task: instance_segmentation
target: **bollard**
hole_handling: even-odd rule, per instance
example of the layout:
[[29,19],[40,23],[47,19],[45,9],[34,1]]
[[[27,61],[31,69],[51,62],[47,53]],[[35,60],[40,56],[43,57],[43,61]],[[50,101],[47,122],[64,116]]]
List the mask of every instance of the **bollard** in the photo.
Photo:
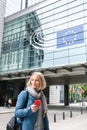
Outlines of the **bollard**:
[[56,114],[54,114],[54,122],[56,122]]
[[70,111],[70,116],[72,119],[72,111]]
[[87,105],[86,107],[86,113],[87,111]]
[[83,114],[83,111],[81,106],[81,114]]
[[63,112],[63,120],[65,120],[65,112]]

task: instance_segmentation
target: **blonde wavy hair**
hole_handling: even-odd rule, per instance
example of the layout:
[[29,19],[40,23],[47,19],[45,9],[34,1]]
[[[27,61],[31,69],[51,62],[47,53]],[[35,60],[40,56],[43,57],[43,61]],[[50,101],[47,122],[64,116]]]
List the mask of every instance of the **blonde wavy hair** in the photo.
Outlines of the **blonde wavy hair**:
[[32,86],[31,81],[31,80],[34,75],[37,76],[38,80],[39,80],[40,84],[39,90],[42,90],[46,88],[46,81],[43,74],[40,72],[33,72],[29,79],[28,84],[27,82],[27,86]]

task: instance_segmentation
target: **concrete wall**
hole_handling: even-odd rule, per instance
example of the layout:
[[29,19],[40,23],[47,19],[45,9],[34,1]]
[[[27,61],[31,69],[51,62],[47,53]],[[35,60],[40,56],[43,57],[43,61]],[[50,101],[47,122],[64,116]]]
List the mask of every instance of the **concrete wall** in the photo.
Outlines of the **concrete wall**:
[[[63,95],[64,97],[64,92],[61,90],[63,89],[61,85],[52,85],[51,87],[50,85],[49,98],[49,104],[58,104],[62,101],[60,100],[64,101]],[[62,98],[61,96],[62,94]]]

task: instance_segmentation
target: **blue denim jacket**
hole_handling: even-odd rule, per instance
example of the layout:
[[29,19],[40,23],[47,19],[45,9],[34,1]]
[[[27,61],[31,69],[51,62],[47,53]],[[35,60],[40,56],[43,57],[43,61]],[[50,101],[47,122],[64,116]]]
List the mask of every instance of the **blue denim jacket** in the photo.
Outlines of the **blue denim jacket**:
[[[32,112],[31,107],[30,108],[31,104],[33,104],[36,99],[36,98],[29,94],[28,93],[28,98],[26,107],[25,108],[26,99],[27,95],[26,97],[27,93],[26,95],[26,90],[24,90],[22,91],[21,92],[18,96],[15,110],[15,116],[19,118],[18,121],[19,119],[18,123],[19,121],[20,123],[20,119],[23,119],[22,124],[22,130],[34,130],[34,128],[36,121],[38,112]],[[47,114],[44,119],[45,126],[45,130],[49,130],[49,124]]]

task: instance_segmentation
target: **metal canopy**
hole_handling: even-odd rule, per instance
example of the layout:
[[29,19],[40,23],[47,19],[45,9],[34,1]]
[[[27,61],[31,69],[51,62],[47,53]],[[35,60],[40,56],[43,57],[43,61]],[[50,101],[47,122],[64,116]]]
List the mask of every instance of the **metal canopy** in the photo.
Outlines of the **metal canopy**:
[[[0,73],[0,80],[7,80],[22,79],[29,78],[32,72],[37,71],[39,71],[43,73],[49,83],[49,84],[53,84],[52,81],[56,84],[56,83],[59,84],[74,83],[75,81],[80,82],[86,82],[85,76],[86,74],[87,67],[87,63],[82,64],[84,63],[80,64],[78,64],[63,66],[56,66],[52,68],[53,67],[45,68],[35,69],[31,69],[20,71],[15,71],[4,73]],[[78,77],[79,80],[78,81],[76,77]],[[53,80],[50,80],[51,79]]]

